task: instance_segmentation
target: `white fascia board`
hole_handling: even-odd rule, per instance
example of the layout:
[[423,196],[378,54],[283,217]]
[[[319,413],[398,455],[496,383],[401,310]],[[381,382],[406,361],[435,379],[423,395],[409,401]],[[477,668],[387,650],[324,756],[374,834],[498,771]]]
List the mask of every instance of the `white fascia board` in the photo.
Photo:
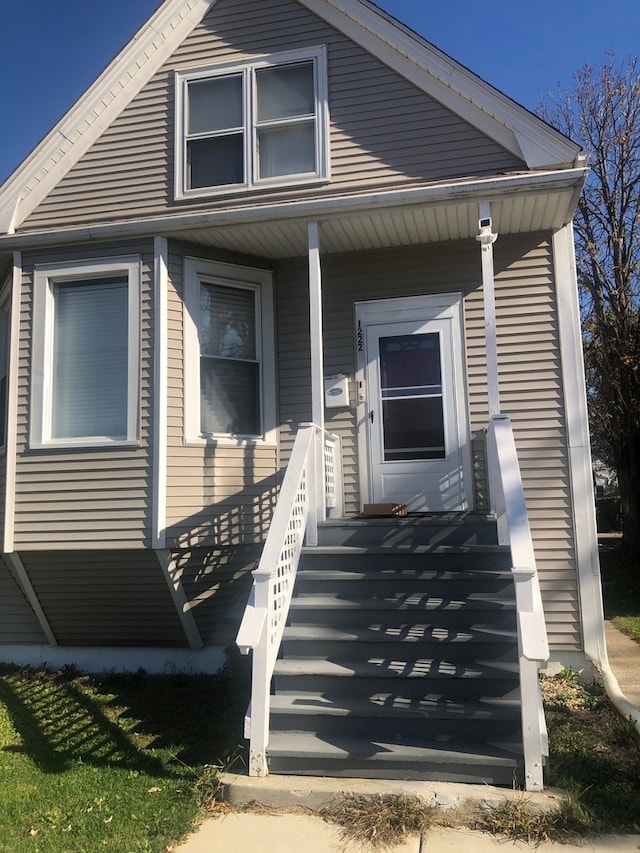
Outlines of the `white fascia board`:
[[12,233],[33,211],[139,92],[218,0],[166,0],[156,12],[69,111],[0,188],[0,233]]
[[[83,242],[109,238],[142,237],[157,234],[174,236],[180,232],[195,228],[220,227],[318,219],[320,221],[364,211],[381,210],[402,206],[444,204],[450,202],[488,201],[540,192],[566,190],[571,193],[571,203],[581,188],[588,172],[584,167],[557,171],[526,173],[420,187],[272,204],[251,205],[246,207],[172,215],[154,218],[118,221],[90,226],[78,226],[0,236],[0,252],[56,245],[62,242]],[[567,203],[567,223],[571,220],[574,208]]]
[[532,169],[556,166],[579,165],[583,162],[580,147],[530,112],[477,76],[414,32],[366,0],[299,0],[303,5],[367,50],[431,96],[526,163]]

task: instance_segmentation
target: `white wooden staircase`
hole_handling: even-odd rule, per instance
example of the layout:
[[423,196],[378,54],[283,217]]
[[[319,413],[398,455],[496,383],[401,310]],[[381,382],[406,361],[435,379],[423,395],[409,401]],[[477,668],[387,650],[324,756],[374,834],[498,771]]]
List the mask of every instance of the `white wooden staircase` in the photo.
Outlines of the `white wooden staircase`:
[[[252,697],[244,731],[250,741],[249,773],[258,776],[276,773],[328,776],[478,782],[540,790],[547,739],[538,681],[538,666],[549,657],[541,598],[514,442],[508,418],[496,417],[490,425],[488,443],[494,513],[487,517],[472,513],[426,515],[404,518],[318,521],[321,496],[336,494],[336,482],[318,489],[318,447],[339,454],[339,444],[311,425],[299,432],[237,642],[244,654],[253,649]],[[334,459],[324,470],[340,470]]]
[[274,667],[267,758],[270,773],[405,779],[431,779],[511,785],[524,783],[515,596],[508,549],[497,547],[496,522],[474,516],[436,517],[338,522],[320,525],[318,547],[303,551],[278,661]]

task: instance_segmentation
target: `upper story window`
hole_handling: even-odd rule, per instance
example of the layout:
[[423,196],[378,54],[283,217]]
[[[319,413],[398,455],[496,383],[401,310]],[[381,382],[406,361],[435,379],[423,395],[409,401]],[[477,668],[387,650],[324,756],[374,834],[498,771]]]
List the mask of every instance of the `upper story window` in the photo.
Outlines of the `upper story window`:
[[311,51],[282,54],[256,61],[201,70],[177,73],[176,186],[176,197],[195,197],[265,187],[321,181],[328,179],[328,143],[326,50],[319,48]]
[[138,439],[139,372],[139,260],[129,258],[36,268],[35,276],[33,337],[31,446],[79,446],[134,442]]

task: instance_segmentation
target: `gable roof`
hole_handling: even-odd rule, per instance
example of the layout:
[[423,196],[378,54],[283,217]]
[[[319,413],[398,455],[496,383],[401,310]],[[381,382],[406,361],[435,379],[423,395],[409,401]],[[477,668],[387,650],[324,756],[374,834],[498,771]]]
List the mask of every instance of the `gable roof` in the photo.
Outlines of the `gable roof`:
[[[303,5],[527,164],[530,169],[554,169],[584,164],[579,147],[534,115],[498,91],[421,37],[367,0],[297,0]],[[215,4],[218,0],[166,0],[77,102],[0,188],[0,233],[13,233],[141,90]]]

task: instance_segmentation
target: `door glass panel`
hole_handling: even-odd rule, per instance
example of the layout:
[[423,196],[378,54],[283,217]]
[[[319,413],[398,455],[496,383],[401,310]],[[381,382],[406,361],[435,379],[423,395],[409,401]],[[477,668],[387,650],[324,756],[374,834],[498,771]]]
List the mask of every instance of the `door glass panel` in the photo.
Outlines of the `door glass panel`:
[[379,342],[380,376],[384,461],[390,461],[445,458],[445,444],[440,344],[438,332],[387,337],[380,337]]

